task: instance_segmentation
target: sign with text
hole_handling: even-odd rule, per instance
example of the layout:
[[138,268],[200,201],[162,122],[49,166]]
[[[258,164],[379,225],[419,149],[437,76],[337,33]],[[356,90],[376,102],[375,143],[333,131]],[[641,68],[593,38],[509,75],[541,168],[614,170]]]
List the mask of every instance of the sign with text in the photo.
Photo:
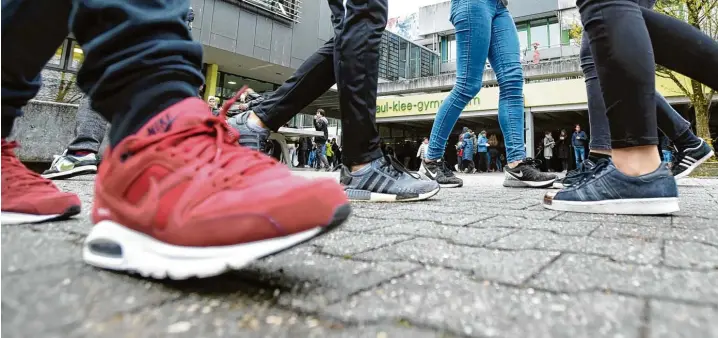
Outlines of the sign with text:
[[[424,94],[403,96],[381,97],[377,99],[377,118],[415,115],[436,114],[441,106],[449,97],[449,92],[442,93]],[[470,99],[466,107],[463,111],[473,111],[496,110],[498,107],[498,88],[483,88],[478,96]]]

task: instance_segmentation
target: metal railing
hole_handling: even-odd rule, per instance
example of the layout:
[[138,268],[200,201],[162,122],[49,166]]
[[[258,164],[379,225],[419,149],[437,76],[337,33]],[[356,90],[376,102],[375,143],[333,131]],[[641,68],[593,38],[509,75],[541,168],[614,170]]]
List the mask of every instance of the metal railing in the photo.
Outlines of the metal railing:
[[275,18],[283,19],[284,20],[295,23],[299,23],[301,16],[301,0],[224,0],[224,1],[245,7],[249,6],[255,9],[257,9]]

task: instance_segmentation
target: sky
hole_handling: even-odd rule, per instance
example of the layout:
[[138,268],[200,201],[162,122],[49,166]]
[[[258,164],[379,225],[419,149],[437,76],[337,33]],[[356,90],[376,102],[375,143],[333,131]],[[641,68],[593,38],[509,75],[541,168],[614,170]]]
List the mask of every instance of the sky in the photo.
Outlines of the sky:
[[419,7],[437,3],[447,1],[445,0],[389,0],[389,18],[408,15],[409,14],[418,12]]

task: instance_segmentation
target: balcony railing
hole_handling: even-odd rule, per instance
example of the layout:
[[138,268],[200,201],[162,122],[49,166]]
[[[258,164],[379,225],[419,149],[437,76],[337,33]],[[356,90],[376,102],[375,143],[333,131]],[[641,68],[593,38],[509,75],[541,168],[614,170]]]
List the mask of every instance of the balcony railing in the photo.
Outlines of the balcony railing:
[[300,22],[301,6],[301,0],[223,0],[225,1],[256,12],[278,20],[294,23]]

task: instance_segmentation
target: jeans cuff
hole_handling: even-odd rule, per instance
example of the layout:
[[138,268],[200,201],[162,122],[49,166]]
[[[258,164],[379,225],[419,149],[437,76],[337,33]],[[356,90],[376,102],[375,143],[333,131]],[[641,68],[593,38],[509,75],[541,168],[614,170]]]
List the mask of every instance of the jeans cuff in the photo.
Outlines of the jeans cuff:
[[600,142],[593,143],[595,142],[590,142],[589,146],[589,150],[595,150],[608,151],[612,150],[611,144],[607,143],[602,143],[604,142],[598,143]]
[[381,149],[376,149],[376,150],[361,154],[357,156],[348,156],[343,153],[342,159],[342,163],[347,166],[357,165],[362,164],[369,163],[383,156]]
[[269,130],[276,132],[282,126],[273,124],[271,119],[269,115],[257,107],[256,107],[252,109],[252,111]]
[[612,139],[612,148],[615,149],[633,147],[639,146],[654,145],[658,145],[658,137],[646,137],[632,138],[628,138],[620,139]]

